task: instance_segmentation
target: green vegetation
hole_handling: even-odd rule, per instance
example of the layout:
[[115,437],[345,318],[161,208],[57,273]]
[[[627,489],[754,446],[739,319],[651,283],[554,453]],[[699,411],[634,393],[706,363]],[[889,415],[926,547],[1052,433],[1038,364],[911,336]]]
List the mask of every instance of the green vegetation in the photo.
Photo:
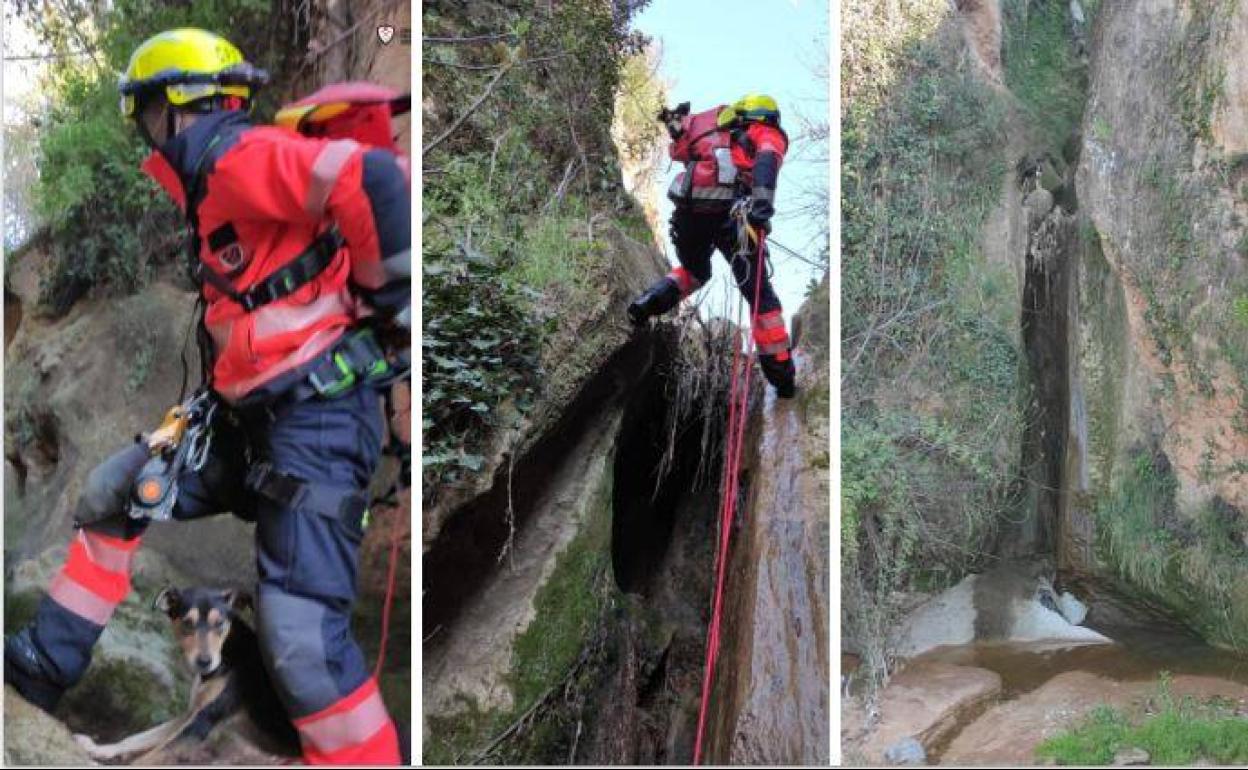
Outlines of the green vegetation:
[[1036,750],[1037,760],[1051,759],[1060,765],[1107,765],[1112,763],[1116,753],[1124,749],[1138,748],[1148,752],[1150,764],[1158,766],[1189,766],[1203,759],[1221,765],[1242,765],[1248,762],[1248,721],[1236,714],[1234,704],[1215,700],[1203,704],[1187,697],[1177,701],[1171,692],[1168,675],[1163,673],[1155,701],[1159,708],[1153,713],[1129,712],[1107,706],[1095,708],[1081,725],[1046,740]]
[[1199,511],[1192,521],[1179,517],[1175,499],[1177,483],[1163,455],[1138,454],[1110,493],[1098,501],[1095,511],[1099,555],[1129,591],[1157,598],[1212,641],[1240,649],[1248,645],[1248,610],[1244,600],[1248,594],[1248,549],[1244,540],[1244,526],[1237,512],[1216,500]]
[[[1005,77],[1007,87],[1021,102],[1033,132],[1043,138],[1051,150],[1057,150],[1082,121],[1087,87],[1087,68],[1079,61],[1071,41],[1068,3],[1059,2],[1033,2],[1029,0],[1005,0],[1002,4]],[[1094,124],[1094,131],[1100,132],[1103,127]]]
[[[430,8],[423,13],[426,37],[424,94],[435,118],[426,120],[423,245],[425,490],[433,491],[483,468],[486,437],[513,424],[542,396],[544,353],[558,346],[562,360],[578,341],[567,339],[580,309],[593,304],[611,260],[602,236],[603,222],[634,219],[635,206],[622,188],[620,166],[610,132],[617,98],[630,106],[616,136],[626,153],[644,157],[659,139],[653,119],[663,96],[644,63],[643,40],[626,28],[631,15],[644,3],[625,3],[616,11],[595,0],[577,0],[542,9],[518,10],[490,3],[471,17]],[[471,37],[475,43],[440,42]]]
[[[994,90],[963,62],[960,30],[939,22],[931,7],[915,3],[906,21],[923,35],[901,33],[887,12],[861,19],[871,30],[846,30],[847,39],[869,41],[876,29],[902,46],[883,62],[894,81],[886,90],[857,82],[842,86],[856,96],[842,117],[843,240],[842,275],[842,531],[845,628],[863,650],[871,675],[882,676],[889,655],[884,646],[899,591],[946,586],[980,563],[1002,516],[1011,509],[1011,489],[1022,422],[1014,276],[1008,266],[990,264],[980,247],[986,215],[998,202],[1007,171],[1004,143],[1006,108]],[[881,56],[870,43],[855,55]]]
[[1236,0],[1209,0],[1194,5],[1183,37],[1171,52],[1170,61],[1177,74],[1177,87],[1174,94],[1183,126],[1192,137],[1208,141],[1212,138],[1212,121],[1216,104],[1222,98],[1225,73],[1223,65],[1208,55],[1214,48],[1213,44],[1226,35],[1237,6]]
[[283,43],[297,32],[295,15],[279,0],[208,0],[192,3],[163,0],[122,0],[109,4],[80,0],[54,4],[23,0],[14,9],[54,54],[40,88],[50,101],[38,137],[38,181],[33,191],[34,210],[48,235],[52,266],[42,288],[42,301],[54,314],[62,314],[92,288],[122,294],[136,292],[151,276],[154,265],[177,258],[184,244],[180,218],[173,205],[138,168],[147,151],[135,132],[129,129],[118,111],[117,81],[136,45],[153,33],[178,26],[197,26],[226,33],[252,60],[270,70],[276,81],[257,106],[260,116],[271,114],[273,94],[298,62],[297,48]]
[[[483,711],[476,702],[464,701],[462,709],[449,716],[431,715],[425,737],[424,759],[427,764],[461,764],[485,758],[477,756],[488,752],[490,761],[499,764],[538,764],[567,762],[567,728],[575,726],[577,702],[586,698],[586,690],[599,681],[593,674],[594,667],[602,664],[602,642],[608,635],[605,624],[613,622],[612,611],[619,599],[611,574],[610,553],[611,517],[611,462],[609,457],[603,469],[604,477],[585,513],[588,519],[578,535],[557,558],[552,575],[534,599],[535,616],[543,621],[532,624],[515,640],[507,682],[513,698],[511,709]],[[490,745],[519,720],[524,726],[495,745]],[[559,696],[546,705],[545,700],[557,692]]]

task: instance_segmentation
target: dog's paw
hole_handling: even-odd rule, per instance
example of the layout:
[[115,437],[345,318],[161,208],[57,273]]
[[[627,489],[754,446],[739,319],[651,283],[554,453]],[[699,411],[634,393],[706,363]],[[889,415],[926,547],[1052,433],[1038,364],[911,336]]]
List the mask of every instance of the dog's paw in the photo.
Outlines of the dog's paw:
[[73,738],[76,744],[88,754],[88,756],[95,760],[111,759],[110,753],[94,741],[90,736],[83,734],[74,734]]

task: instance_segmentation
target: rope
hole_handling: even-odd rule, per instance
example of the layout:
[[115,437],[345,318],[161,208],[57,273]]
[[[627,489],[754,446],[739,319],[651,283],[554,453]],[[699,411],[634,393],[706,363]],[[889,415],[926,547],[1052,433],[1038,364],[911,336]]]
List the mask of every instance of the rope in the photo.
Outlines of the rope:
[[[742,345],[735,343],[729,397],[729,412],[723,474],[721,481],[721,499],[715,587],[710,624],[708,630],[706,655],[693,760],[694,765],[701,765],[706,720],[719,648],[724,590],[731,532],[736,513],[741,457],[745,426],[748,420],[748,405],[753,347],[753,330],[756,326],[765,258],[765,234],[754,231],[743,223],[743,231],[757,240],[757,249],[754,298],[751,304],[751,321],[743,356]],[[739,297],[736,322],[739,329],[742,315],[741,301]],[[744,217],[744,212],[737,212],[738,217]]]
[[396,591],[397,575],[397,563],[402,537],[402,517],[397,509],[392,528],[392,539],[389,560],[387,579],[387,586],[383,603],[382,620],[382,625],[378,656],[374,672],[374,679],[380,679],[384,665],[388,641],[391,612]]
[[[374,671],[374,678],[380,680],[385,660],[388,642],[391,614],[397,586],[397,563],[403,536],[401,508],[402,500],[402,491],[407,487],[404,476],[409,470],[402,461],[400,453],[403,447],[401,440],[395,433],[392,424],[387,426],[391,435],[387,451],[393,451],[400,459],[399,472],[395,487],[396,493],[396,511],[392,525],[390,550],[387,571],[387,584],[382,607],[381,633],[377,660]],[[386,395],[387,412],[392,420],[396,413],[393,404],[393,384]]]

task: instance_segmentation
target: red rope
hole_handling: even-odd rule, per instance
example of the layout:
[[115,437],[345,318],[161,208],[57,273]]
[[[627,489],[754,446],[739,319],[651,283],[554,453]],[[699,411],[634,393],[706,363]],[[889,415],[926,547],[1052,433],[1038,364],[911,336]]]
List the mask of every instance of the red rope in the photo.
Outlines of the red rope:
[[[741,354],[741,345],[735,343],[729,397],[729,413],[725,444],[724,473],[721,482],[721,498],[718,552],[716,562],[716,579],[711,618],[707,638],[707,648],[693,760],[694,765],[701,764],[706,719],[719,650],[723,600],[730,538],[738,494],[741,454],[748,415],[749,386],[753,348],[753,330],[756,326],[764,264],[764,233],[758,232],[757,263],[754,268],[755,294],[751,309],[750,331],[747,335],[745,356]],[[742,308],[738,300],[737,325],[740,326]],[[744,377],[739,376],[743,367]],[[744,366],[739,366],[744,357]]]
[[396,509],[392,530],[387,579],[387,586],[383,603],[382,620],[382,625],[378,656],[374,672],[374,678],[380,680],[385,659],[388,640],[391,611],[396,590],[398,557],[402,538],[402,522],[401,505]]
[[[396,484],[396,507],[391,533],[391,543],[387,573],[387,587],[384,596],[382,614],[382,624],[377,662],[374,671],[374,678],[380,680],[387,650],[391,613],[396,591],[398,558],[403,535],[403,525],[405,518],[402,514],[402,491],[410,489],[410,479],[405,479],[404,463],[400,461],[399,474]],[[391,433],[390,438],[392,442],[401,440],[394,433],[394,428],[392,424],[387,426]],[[408,419],[410,419],[410,386],[408,392]],[[394,391],[389,395],[392,399]]]

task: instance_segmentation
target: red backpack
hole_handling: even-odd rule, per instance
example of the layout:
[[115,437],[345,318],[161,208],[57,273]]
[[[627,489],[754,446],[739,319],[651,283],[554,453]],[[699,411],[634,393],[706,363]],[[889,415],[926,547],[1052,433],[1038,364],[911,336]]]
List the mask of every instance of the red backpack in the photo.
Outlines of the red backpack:
[[275,116],[275,123],[310,137],[330,139],[351,139],[366,145],[388,150],[398,155],[401,165],[410,177],[410,167],[408,159],[396,145],[392,119],[410,111],[411,101],[410,94],[403,94],[384,86],[366,82],[344,82],[325,86],[311,94],[280,109]]

